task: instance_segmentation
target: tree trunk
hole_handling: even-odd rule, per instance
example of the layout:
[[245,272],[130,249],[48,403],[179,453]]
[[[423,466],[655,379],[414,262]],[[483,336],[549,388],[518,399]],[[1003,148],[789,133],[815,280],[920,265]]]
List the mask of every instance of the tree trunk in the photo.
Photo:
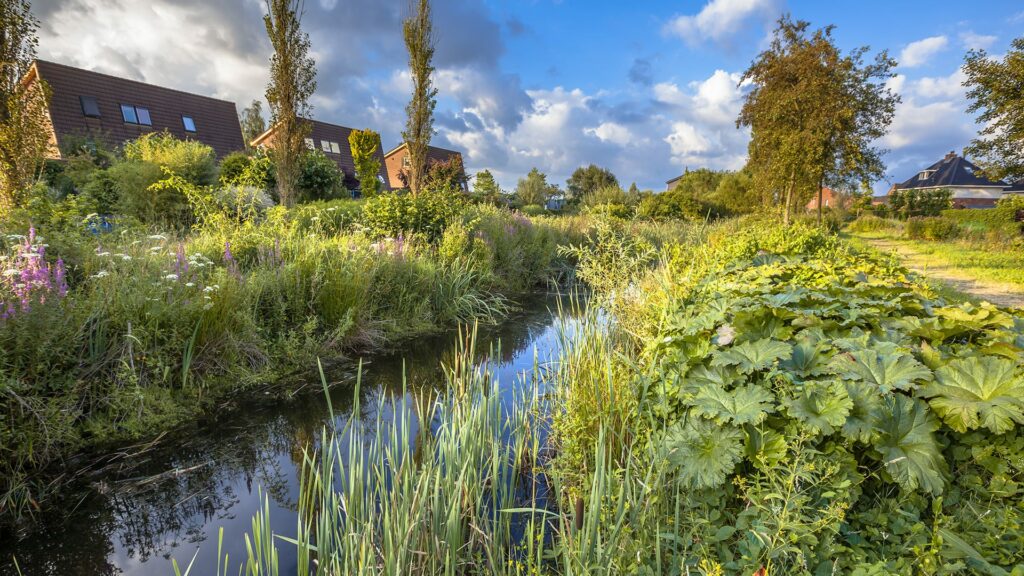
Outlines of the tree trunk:
[[818,218],[818,222],[820,228],[823,224],[823,205],[822,207],[823,199],[823,178],[819,178],[818,187],[818,192],[817,196],[818,200],[817,204]]
[[787,184],[784,202],[784,225],[787,226],[790,224],[790,213],[792,201],[793,190],[795,186],[795,169],[792,169]]

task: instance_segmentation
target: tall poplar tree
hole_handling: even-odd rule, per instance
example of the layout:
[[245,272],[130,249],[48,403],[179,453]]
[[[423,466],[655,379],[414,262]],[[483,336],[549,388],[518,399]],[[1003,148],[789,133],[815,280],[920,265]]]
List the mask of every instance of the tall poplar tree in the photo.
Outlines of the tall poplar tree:
[[994,179],[1024,180],[1024,36],[1013,41],[1010,49],[1001,60],[990,59],[984,50],[971,51],[967,54],[963,68],[967,77],[963,84],[968,88],[969,112],[978,113],[977,121],[983,125],[978,138],[972,140],[966,151],[987,176]]
[[862,61],[867,48],[859,48],[844,56],[834,44],[831,25],[809,34],[809,23],[784,16],[780,19],[769,48],[759,55],[744,74],[741,83],[749,81],[753,86],[746,97],[737,125],[751,127],[748,165],[756,188],[765,191],[769,201],[781,205],[785,224],[789,223],[792,213],[820,192],[825,184],[847,189],[856,181],[866,182],[883,174],[882,152],[873,145],[886,131],[892,119],[898,98],[884,85],[896,63],[883,51],[868,65]]
[[50,93],[48,85],[39,76],[30,81],[27,76],[35,59],[38,44],[37,33],[39,24],[32,14],[28,0],[4,0],[0,5],[0,217],[23,201],[26,190],[37,176],[52,145],[48,108]]
[[420,191],[421,184],[428,171],[428,148],[433,132],[433,114],[436,104],[437,91],[432,82],[433,67],[432,62],[435,46],[429,0],[410,0],[410,16],[404,21],[403,30],[404,39],[409,55],[409,64],[413,87],[412,97],[406,109],[407,115],[406,130],[402,133],[409,159],[406,175],[407,184],[414,195]]
[[316,73],[315,62],[309,54],[310,44],[308,34],[302,31],[300,23],[303,5],[301,0],[266,0],[267,13],[264,17],[265,27],[274,51],[271,60],[271,77],[265,94],[271,110],[271,122],[275,129],[271,149],[276,168],[277,188],[281,205],[290,206],[295,202],[297,195],[296,185],[301,168],[301,162],[305,149],[305,140],[310,128],[305,120],[312,111],[309,100],[316,88]]

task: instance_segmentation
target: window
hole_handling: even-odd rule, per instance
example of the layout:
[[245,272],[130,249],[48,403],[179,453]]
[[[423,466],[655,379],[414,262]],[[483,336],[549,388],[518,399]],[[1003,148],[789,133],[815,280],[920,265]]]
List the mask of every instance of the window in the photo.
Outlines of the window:
[[122,104],[121,109],[124,122],[134,124],[138,123],[135,107],[133,106]]
[[331,150],[330,151],[335,154],[340,154],[340,146],[338,142],[331,142],[330,145]]
[[100,118],[100,112],[96,98],[89,96],[80,96],[80,102],[83,114],[87,117]]
[[146,125],[151,127],[152,123],[148,108],[134,106],[125,104],[121,104],[122,117],[125,123]]
[[405,155],[402,160],[402,164],[403,168],[409,168],[411,165],[411,160],[409,156],[410,155]]
[[193,118],[189,116],[182,116],[182,120],[185,131],[195,133],[196,129],[195,123]]
[[325,152],[330,152],[331,150],[331,144],[329,141],[323,140],[321,142],[321,149]]
[[305,144],[307,148],[311,150],[315,149],[315,143],[313,139],[311,138],[305,138]]

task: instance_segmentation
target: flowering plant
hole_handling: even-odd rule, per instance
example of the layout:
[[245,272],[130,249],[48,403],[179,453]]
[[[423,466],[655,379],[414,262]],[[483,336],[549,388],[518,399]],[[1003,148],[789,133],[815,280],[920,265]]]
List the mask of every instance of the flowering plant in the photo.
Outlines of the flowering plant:
[[37,243],[35,228],[30,228],[28,236],[9,236],[8,239],[14,241],[12,254],[0,256],[0,320],[6,320],[20,313],[27,312],[34,303],[44,304],[49,298],[63,298],[67,292],[66,270],[62,259],[58,259],[53,266],[46,262],[45,257],[46,244]]

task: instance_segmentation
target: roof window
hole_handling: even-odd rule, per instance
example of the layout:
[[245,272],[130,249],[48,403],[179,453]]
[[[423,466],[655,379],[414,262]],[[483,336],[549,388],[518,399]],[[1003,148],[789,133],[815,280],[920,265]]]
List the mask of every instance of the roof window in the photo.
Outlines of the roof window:
[[152,122],[148,108],[134,106],[125,104],[120,104],[123,120],[125,123],[151,126]]
[[83,114],[86,117],[98,118],[101,116],[97,100],[95,97],[89,96],[80,96],[80,102]]
[[182,120],[183,126],[185,131],[193,133],[196,132],[196,126],[193,118],[189,116],[182,116]]

